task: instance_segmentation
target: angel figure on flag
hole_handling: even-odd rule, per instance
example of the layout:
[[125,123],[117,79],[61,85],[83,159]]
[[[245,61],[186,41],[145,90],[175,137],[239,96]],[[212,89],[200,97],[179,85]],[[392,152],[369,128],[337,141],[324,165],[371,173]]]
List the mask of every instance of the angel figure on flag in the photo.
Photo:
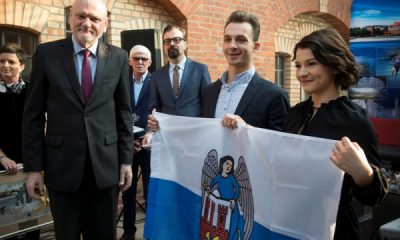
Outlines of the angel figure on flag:
[[234,158],[228,155],[221,157],[218,165],[218,156],[217,152],[214,148],[208,154],[204,162],[202,173],[202,205],[201,230],[201,239],[215,239],[224,240],[249,239],[252,231],[254,215],[254,206],[252,192],[249,175],[245,161],[242,156],[239,158],[236,170],[234,168],[235,163]]

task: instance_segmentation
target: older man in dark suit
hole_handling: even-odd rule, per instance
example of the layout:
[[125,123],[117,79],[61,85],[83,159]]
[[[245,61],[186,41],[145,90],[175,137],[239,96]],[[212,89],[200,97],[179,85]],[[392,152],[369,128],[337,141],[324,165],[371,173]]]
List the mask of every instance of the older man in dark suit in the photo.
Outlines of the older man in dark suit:
[[248,124],[257,127],[281,131],[284,117],[289,107],[289,103],[286,92],[281,88],[259,76],[256,71],[253,62],[253,53],[261,47],[258,41],[260,30],[260,26],[256,16],[242,11],[236,11],[231,14],[226,23],[224,32],[223,45],[223,51],[228,64],[228,70],[223,74],[222,78],[213,83],[206,88],[203,99],[203,117],[216,118],[221,118],[223,125],[229,128],[236,128],[239,122]]
[[[44,171],[44,181],[48,189],[57,240],[79,240],[82,232],[84,239],[116,239],[116,214],[118,185],[124,190],[130,186],[132,177],[132,120],[130,104],[128,56],[126,52],[119,48],[98,41],[107,28],[107,8],[101,0],[76,0],[72,6],[69,20],[73,34],[69,38],[40,45],[34,54],[30,86],[25,106],[23,124],[23,147],[24,169],[28,174],[26,186],[30,197],[38,198],[45,192],[41,172]],[[47,128],[45,133],[45,113],[47,113]]]
[[[136,120],[135,126],[145,129],[147,124],[148,108],[150,97],[150,91],[151,73],[147,71],[152,62],[150,49],[142,45],[135,45],[130,51],[129,63],[132,69],[131,80],[131,103],[132,111]],[[140,166],[143,186],[143,194],[146,201],[150,174],[150,150],[142,148],[142,138],[144,134],[144,130],[135,134],[134,150],[135,154],[134,161],[132,167],[133,175],[132,182],[132,186],[125,191],[122,195],[124,207],[123,217],[124,215],[123,224],[124,232],[120,240],[134,240],[135,236],[136,228],[135,224],[136,220],[136,196],[139,165]]]
[[[186,33],[185,29],[172,25],[168,25],[163,32],[163,49],[165,54],[168,55],[168,64],[155,72],[152,78],[152,88],[150,105],[149,106],[150,110],[155,109],[160,112],[175,115],[197,117],[201,116],[201,101],[205,87],[210,83],[210,76],[206,65],[193,61],[185,56],[187,45],[185,37]],[[150,120],[154,120],[154,117],[150,116]]]

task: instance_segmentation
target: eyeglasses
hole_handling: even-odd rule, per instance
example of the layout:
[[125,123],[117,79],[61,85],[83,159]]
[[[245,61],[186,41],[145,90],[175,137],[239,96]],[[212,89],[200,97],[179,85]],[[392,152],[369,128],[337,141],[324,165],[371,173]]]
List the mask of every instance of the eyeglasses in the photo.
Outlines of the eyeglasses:
[[139,57],[132,57],[133,60],[137,62],[137,61],[142,60],[142,62],[145,62],[149,60],[149,58],[147,58],[141,57],[143,58]]
[[171,42],[175,43],[173,44],[178,44],[183,40],[184,40],[183,38],[179,37],[174,37],[176,38],[172,38],[164,39],[163,42],[164,45],[171,45]]

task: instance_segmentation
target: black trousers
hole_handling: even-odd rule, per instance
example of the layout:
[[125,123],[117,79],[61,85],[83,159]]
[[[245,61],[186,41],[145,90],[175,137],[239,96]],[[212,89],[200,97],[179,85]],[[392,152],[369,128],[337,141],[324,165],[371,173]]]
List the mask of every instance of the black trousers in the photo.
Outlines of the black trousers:
[[147,197],[148,187],[150,175],[150,155],[151,155],[150,151],[144,149],[139,152],[135,154],[132,167],[133,176],[132,183],[131,187],[122,193],[122,197],[124,206],[124,216],[123,227],[125,235],[133,236],[135,235],[136,229],[135,223],[136,221],[136,198],[138,175],[138,170],[140,165],[142,175],[143,193],[147,205]]
[[80,240],[81,233],[84,240],[112,240],[116,239],[116,218],[118,195],[118,185],[102,190],[98,190],[95,180],[91,164],[90,159],[86,159],[84,175],[79,189],[75,192],[62,192],[49,189],[50,206],[54,222],[55,234],[57,240]]

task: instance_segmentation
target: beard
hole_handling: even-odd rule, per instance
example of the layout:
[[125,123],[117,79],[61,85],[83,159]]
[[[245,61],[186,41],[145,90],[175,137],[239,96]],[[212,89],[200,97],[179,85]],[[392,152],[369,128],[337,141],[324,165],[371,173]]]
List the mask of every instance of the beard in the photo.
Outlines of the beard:
[[171,48],[169,49],[168,50],[168,54],[169,58],[174,59],[178,57],[179,55],[180,57],[180,53],[179,49],[175,48]]

